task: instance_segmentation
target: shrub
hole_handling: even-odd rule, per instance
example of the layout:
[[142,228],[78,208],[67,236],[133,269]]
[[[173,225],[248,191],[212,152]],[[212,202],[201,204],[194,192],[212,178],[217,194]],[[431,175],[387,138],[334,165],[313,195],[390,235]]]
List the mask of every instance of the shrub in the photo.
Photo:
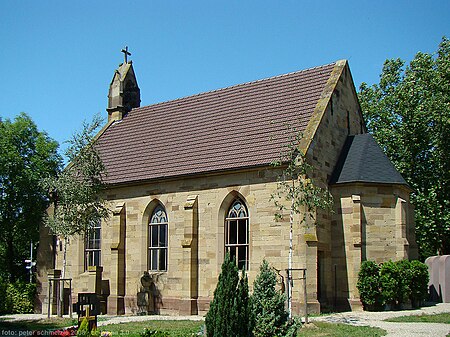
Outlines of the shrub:
[[386,304],[389,304],[396,308],[399,303],[401,294],[401,276],[398,264],[390,260],[381,264],[380,273],[381,289],[383,298]]
[[384,303],[383,298],[381,293],[380,270],[379,266],[375,262],[371,261],[364,261],[361,266],[358,276],[357,288],[358,288],[360,295],[360,299],[363,304],[365,310],[379,310],[383,307]]
[[[252,317],[254,321],[254,325],[253,332],[255,337],[267,337],[286,336],[287,333],[292,324],[288,320],[288,313],[285,308],[285,295],[276,291],[276,274],[270,267],[267,261],[264,260],[260,267],[260,271],[254,282],[253,288],[254,290],[251,300],[252,308]],[[293,328],[290,332],[291,335],[297,329]]]
[[242,274],[238,285],[236,301],[235,305],[237,317],[237,327],[236,336],[240,336],[244,337],[251,336],[253,326],[251,316],[251,308],[249,295],[248,278],[244,270],[242,270]]
[[412,276],[411,271],[411,262],[408,260],[402,260],[395,262],[398,268],[399,276],[399,288],[398,288],[396,301],[398,306],[408,301],[410,297],[411,293],[411,280]]
[[0,305],[0,310],[4,313],[21,314],[34,312],[34,301],[36,292],[36,288],[35,284],[33,284],[17,281],[13,283],[1,283],[0,288],[0,295],[3,300],[4,298],[3,304]]
[[419,261],[415,260],[410,263],[410,288],[411,286],[410,297],[411,303],[413,307],[419,307],[423,301],[427,299],[428,295],[428,290],[429,274],[427,265]]
[[[236,264],[227,253],[225,257],[219,277],[217,286],[214,292],[214,297],[209,310],[206,316],[205,321],[208,337],[214,337],[233,336],[242,337],[247,336],[249,321],[243,321],[242,317],[248,310],[248,301],[244,297],[248,297],[248,284],[245,291],[245,279],[241,281],[241,288],[239,291],[239,273]],[[244,271],[243,273],[244,278],[246,278]]]
[[426,299],[428,295],[428,284],[429,278],[427,266],[423,263],[416,261],[401,260],[396,262],[388,261],[379,265],[372,261],[366,261],[362,263],[358,278],[357,287],[360,293],[360,298],[365,310],[377,310],[382,309],[383,302],[391,305],[395,308],[398,308],[409,299],[414,307],[420,305],[422,301]]

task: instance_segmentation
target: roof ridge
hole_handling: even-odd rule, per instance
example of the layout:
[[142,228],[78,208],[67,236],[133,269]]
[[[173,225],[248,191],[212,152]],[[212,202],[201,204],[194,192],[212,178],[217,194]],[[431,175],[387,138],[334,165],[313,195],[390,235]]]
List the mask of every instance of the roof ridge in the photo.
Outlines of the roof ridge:
[[313,70],[316,69],[323,68],[334,65],[340,61],[335,61],[335,62],[313,67],[286,73],[273,76],[256,80],[246,82],[232,85],[225,87],[206,91],[191,95],[179,97],[174,99],[171,99],[143,106],[134,109],[132,110],[137,110],[150,107],[157,106],[171,102],[175,102],[189,98],[193,98],[199,96],[223,91],[244,86],[274,79],[284,77],[295,74]]

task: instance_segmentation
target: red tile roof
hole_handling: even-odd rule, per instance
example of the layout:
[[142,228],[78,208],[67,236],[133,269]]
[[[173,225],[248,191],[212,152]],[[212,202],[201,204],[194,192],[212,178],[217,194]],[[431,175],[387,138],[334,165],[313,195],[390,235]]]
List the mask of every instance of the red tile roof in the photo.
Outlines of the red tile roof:
[[133,109],[120,121],[115,122],[100,136],[98,145],[100,153],[108,173],[106,182],[110,184],[130,183],[154,179],[252,167],[269,164],[278,158],[286,139],[286,123],[302,132],[306,127],[334,67],[335,63],[331,64],[213,91],[148,106]]

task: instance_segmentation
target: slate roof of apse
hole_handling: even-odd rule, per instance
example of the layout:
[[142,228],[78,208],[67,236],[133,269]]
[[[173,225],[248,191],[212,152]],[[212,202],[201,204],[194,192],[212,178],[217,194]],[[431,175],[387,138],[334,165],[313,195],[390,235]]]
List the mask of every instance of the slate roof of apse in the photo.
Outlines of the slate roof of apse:
[[229,87],[171,101],[133,109],[120,121],[115,122],[99,137],[98,148],[108,173],[106,182],[110,184],[128,183],[179,176],[238,169],[266,165],[279,157],[282,144],[286,144],[286,122],[298,131],[303,131],[307,125],[334,67],[335,63],[265,79]]
[[407,185],[407,183],[396,169],[377,143],[371,134],[366,134],[348,136],[332,178],[331,182],[336,184],[356,182],[398,184]]

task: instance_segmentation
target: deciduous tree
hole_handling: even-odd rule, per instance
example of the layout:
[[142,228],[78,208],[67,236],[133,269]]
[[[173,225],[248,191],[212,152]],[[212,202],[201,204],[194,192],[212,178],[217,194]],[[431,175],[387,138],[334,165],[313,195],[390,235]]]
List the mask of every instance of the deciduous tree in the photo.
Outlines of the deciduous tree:
[[[313,166],[309,164],[305,153],[299,148],[303,135],[288,125],[286,132],[289,134],[288,141],[285,145],[285,150],[280,154],[280,158],[272,163],[272,166],[282,168],[282,173],[279,179],[276,192],[270,196],[277,208],[274,219],[279,220],[283,218],[283,211],[289,210],[290,216],[290,230],[289,247],[288,268],[291,272],[292,267],[293,249],[293,230],[294,214],[300,214],[300,226],[307,226],[309,219],[315,220],[315,214],[318,209],[331,210],[333,203],[333,198],[328,190],[320,187],[311,180]],[[292,317],[292,271],[288,276],[288,304],[289,316]],[[290,204],[288,208],[286,205],[286,201]]]
[[58,144],[45,133],[38,130],[35,124],[28,115],[22,113],[12,121],[8,119],[0,122],[0,238],[0,275],[13,280],[25,275],[24,259],[29,257],[30,241],[38,242],[39,228],[44,212],[48,205],[48,200],[45,189],[38,183],[43,176],[56,176],[61,164],[61,158],[57,152]]
[[385,61],[379,83],[369,86],[365,83],[360,86],[359,99],[369,130],[413,190],[411,200],[415,207],[416,236],[422,260],[430,255],[450,253],[450,85],[450,42],[445,36],[434,54],[419,52],[407,66],[401,59],[390,59]]
[[[102,197],[102,192],[105,186],[104,179],[106,171],[100,156],[95,146],[96,138],[96,132],[102,123],[102,119],[96,115],[91,123],[84,123],[82,131],[73,135],[69,141],[69,145],[65,153],[69,161],[69,165],[56,177],[43,178],[41,184],[47,188],[51,195],[55,206],[53,212],[46,218],[45,222],[55,235],[59,235],[67,239],[74,235],[85,234],[94,228],[100,221],[108,216],[108,209]],[[67,240],[64,240],[64,256],[62,273],[64,278],[67,246]]]

